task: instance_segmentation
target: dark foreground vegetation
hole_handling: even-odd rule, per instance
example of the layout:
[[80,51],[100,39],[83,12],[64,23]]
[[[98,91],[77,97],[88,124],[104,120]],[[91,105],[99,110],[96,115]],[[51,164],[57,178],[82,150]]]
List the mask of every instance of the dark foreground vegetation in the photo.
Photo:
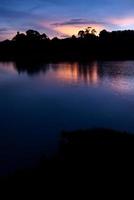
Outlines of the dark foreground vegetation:
[[32,30],[28,30],[25,34],[18,32],[16,36],[11,40],[7,40],[0,43],[0,60],[14,60],[22,58],[30,59],[30,58],[34,59],[51,60],[74,59],[72,60],[85,59],[90,59],[88,58],[97,59],[134,59],[134,30],[117,31],[109,32],[105,30],[102,30],[99,35],[100,36],[96,35],[96,31],[89,26],[85,31],[79,31],[78,36],[73,36],[68,38],[62,39],[56,38],[50,39],[45,33],[41,34],[37,31]]
[[[18,185],[20,189],[27,186],[29,192],[32,187],[32,195],[34,192],[34,188],[36,191],[38,186],[43,189],[44,192],[46,192],[48,187],[52,189],[53,188],[57,188],[61,193],[61,185],[68,193],[68,188],[71,184],[73,185],[81,185],[86,184],[89,188],[89,184],[100,184],[100,188],[104,180],[107,185],[111,178],[117,178],[120,174],[120,181],[126,177],[124,176],[131,171],[133,165],[134,145],[134,135],[129,134],[106,129],[93,129],[89,130],[72,132],[63,132],[61,138],[59,146],[59,152],[52,158],[48,160],[44,158],[36,169],[23,170],[19,171],[14,174],[7,177],[1,178],[3,185],[7,187],[7,183],[10,187],[14,186],[15,191]],[[87,189],[90,190],[90,188]]]

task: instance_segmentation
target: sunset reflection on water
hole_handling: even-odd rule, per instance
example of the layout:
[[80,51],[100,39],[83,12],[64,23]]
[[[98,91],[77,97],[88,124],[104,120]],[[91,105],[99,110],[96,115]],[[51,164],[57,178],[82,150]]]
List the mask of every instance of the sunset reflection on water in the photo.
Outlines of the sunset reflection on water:
[[[134,61],[91,61],[83,63],[79,62],[42,63],[23,61],[15,61],[17,62],[4,63],[0,63],[0,119],[1,123],[0,128],[0,138],[1,154],[0,159],[7,155],[7,161],[12,163],[15,157],[16,156],[19,164],[21,157],[22,162],[21,164],[25,163],[28,158],[32,160],[32,156],[42,151],[48,154],[55,152],[58,139],[62,130],[75,130],[101,127],[119,130],[134,133],[134,100]],[[14,148],[13,149],[15,143],[17,155],[15,155]],[[26,157],[22,157],[25,153]]]
[[116,92],[121,93],[130,93],[134,91],[134,62],[132,61],[111,61],[103,62],[93,61],[91,62],[85,63],[73,62],[51,63],[46,64],[30,63],[12,63],[14,62],[6,63],[0,63],[0,75],[2,79],[4,78],[4,74],[6,74],[5,78],[12,75],[13,76],[17,75],[17,70],[19,74],[20,75],[25,73],[29,76],[34,76],[40,78],[40,80],[45,81],[43,80],[56,81],[61,82],[65,84],[73,84],[77,85],[84,84],[90,86],[90,85],[99,86],[104,85],[102,86],[109,87]]
[[66,63],[56,64],[53,68],[55,72],[54,76],[59,80],[63,82],[69,83],[73,84],[74,83],[82,82],[88,84],[95,84],[99,83],[99,79],[98,66],[97,62],[90,63],[89,66],[87,63],[86,65],[80,64],[76,62],[72,63]]

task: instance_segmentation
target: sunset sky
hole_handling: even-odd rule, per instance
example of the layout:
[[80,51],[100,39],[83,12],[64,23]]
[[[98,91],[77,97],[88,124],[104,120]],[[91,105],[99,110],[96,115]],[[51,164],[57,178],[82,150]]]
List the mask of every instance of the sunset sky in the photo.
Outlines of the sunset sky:
[[12,38],[16,31],[20,31],[24,32],[28,29],[33,29],[37,30],[41,32],[45,32],[49,37],[55,37],[53,36],[64,37],[69,36],[73,34],[77,34],[78,30],[86,28],[87,26],[91,26],[99,31],[103,29],[111,30],[128,29],[134,29],[134,0],[69,0],[9,0],[0,0],[0,40],[8,39]]

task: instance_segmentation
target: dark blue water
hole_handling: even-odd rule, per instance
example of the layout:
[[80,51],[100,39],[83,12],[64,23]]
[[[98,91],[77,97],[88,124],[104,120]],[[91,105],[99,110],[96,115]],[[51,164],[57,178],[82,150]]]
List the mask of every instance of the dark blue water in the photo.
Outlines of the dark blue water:
[[72,63],[68,62],[55,64],[29,63],[0,63],[0,173],[6,173],[20,167],[30,166],[38,162],[42,156],[51,156],[57,149],[60,134],[62,130],[69,130],[82,129],[97,127],[106,127],[126,131],[133,133],[134,131],[134,61],[96,62],[83,63]]

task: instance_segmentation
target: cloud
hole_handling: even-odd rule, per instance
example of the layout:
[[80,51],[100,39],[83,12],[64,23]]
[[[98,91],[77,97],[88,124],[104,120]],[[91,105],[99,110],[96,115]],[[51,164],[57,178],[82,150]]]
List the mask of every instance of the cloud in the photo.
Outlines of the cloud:
[[120,28],[119,24],[113,23],[113,21],[108,19],[108,17],[106,21],[92,20],[81,18],[73,18],[68,20],[67,20],[60,22],[62,21],[58,22],[55,22],[50,24],[53,28],[55,30],[61,33],[62,34],[66,34],[70,36],[74,34],[75,34],[76,36],[80,29],[81,30],[85,30],[86,27],[91,26],[91,27],[96,29],[97,33],[99,34],[100,31],[104,29],[106,29],[110,31],[115,29],[119,29]]
[[134,25],[134,17],[126,17],[124,18],[119,18],[113,19],[115,18],[111,19],[111,21],[112,23],[117,25],[124,26]]
[[94,28],[95,28],[98,33],[107,26],[109,26],[109,23],[101,21],[91,20],[80,18],[72,18],[74,19],[67,20],[65,21],[52,23],[51,25],[53,28],[55,30],[61,33],[62,34],[66,34],[70,36],[74,34],[77,35],[77,33],[80,31],[78,30],[83,30],[87,27],[90,26]]
[[80,18],[81,19],[77,18],[76,19],[72,19],[67,21],[54,23],[50,25],[57,26],[64,26],[68,25],[66,26],[71,25],[81,25],[92,24],[101,25],[105,25],[106,23],[105,22],[90,20],[88,20]]
[[8,29],[6,28],[0,28],[0,33],[2,33],[8,31]]
[[[93,0],[95,1],[89,0],[70,0],[72,1],[66,0],[0,0],[0,26],[1,28],[0,33],[7,38],[7,33],[11,30],[15,30],[24,31],[27,29],[36,29],[42,32],[46,32],[48,36],[52,37],[53,36],[61,36],[68,35],[77,34],[79,29],[84,29],[88,26],[92,26],[98,31],[104,28],[108,30],[124,29],[133,27],[134,15],[134,0]],[[7,28],[9,30],[4,30],[3,27]]]

